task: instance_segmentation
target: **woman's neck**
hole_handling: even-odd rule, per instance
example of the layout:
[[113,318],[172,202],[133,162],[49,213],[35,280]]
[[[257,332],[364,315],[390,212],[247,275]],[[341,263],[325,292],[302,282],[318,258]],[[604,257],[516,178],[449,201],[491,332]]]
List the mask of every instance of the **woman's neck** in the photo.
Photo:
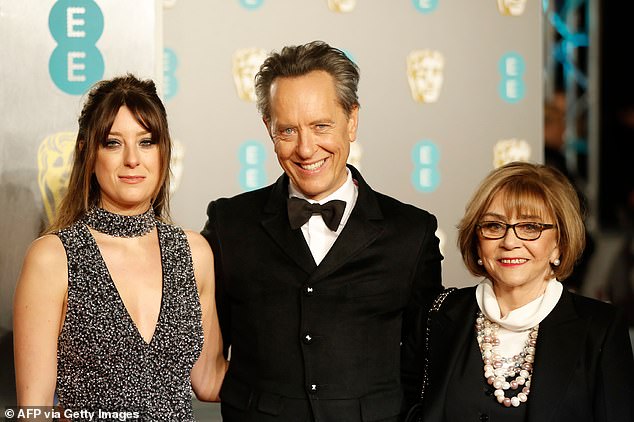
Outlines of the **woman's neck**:
[[132,216],[144,214],[146,212],[152,207],[152,204],[149,202],[140,203],[133,206],[122,206],[118,204],[102,199],[97,207],[102,209],[108,212],[124,216]]

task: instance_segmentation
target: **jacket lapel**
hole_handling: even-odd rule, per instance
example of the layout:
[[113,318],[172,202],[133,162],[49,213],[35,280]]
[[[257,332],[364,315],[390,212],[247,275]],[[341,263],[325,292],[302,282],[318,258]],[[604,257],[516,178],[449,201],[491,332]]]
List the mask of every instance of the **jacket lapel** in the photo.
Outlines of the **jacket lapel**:
[[382,222],[383,217],[375,194],[363,179],[358,171],[353,166],[348,166],[358,187],[358,197],[354,208],[344,228],[327,254],[311,276],[311,282],[313,283],[325,278],[344,264],[361,250],[366,248],[379,237],[383,230]]
[[537,344],[533,376],[528,401],[528,422],[544,422],[553,421],[558,402],[557,397],[564,396],[569,387],[580,355],[577,352],[584,344],[588,329],[588,321],[580,318],[574,308],[570,293],[564,289],[562,296],[556,306],[540,325]]
[[326,277],[346,262],[359,251],[369,246],[384,231],[381,222],[383,217],[375,194],[354,167],[348,166],[358,187],[358,195],[356,204],[344,228],[328,253],[318,267],[315,263],[309,248],[300,229],[292,230],[288,220],[288,213],[286,205],[288,197],[288,178],[284,173],[273,186],[267,203],[264,209],[265,216],[262,220],[262,226],[277,245],[305,271],[311,275],[309,282],[313,283]]
[[291,230],[288,218],[288,213],[286,205],[288,197],[288,177],[284,174],[277,179],[272,189],[267,203],[264,209],[264,217],[261,223],[264,229],[278,246],[300,267],[308,274],[312,273],[316,267],[315,263],[309,248],[300,229],[295,230]]

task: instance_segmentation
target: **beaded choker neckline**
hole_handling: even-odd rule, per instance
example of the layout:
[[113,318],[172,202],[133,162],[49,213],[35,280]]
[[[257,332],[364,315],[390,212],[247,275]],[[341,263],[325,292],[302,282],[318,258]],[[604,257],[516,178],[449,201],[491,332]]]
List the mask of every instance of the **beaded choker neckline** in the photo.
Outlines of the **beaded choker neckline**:
[[83,220],[87,226],[97,231],[111,236],[120,237],[139,237],[148,233],[155,227],[156,223],[155,214],[152,206],[143,214],[131,216],[116,214],[99,207],[93,207],[85,216]]

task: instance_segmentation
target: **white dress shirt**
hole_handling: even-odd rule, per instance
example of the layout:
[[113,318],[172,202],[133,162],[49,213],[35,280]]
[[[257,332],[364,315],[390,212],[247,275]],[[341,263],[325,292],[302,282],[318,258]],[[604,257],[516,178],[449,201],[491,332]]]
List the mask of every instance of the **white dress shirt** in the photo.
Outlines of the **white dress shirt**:
[[358,195],[358,188],[353,180],[349,169],[347,169],[347,179],[343,185],[337,190],[327,197],[319,201],[312,200],[308,198],[295,187],[291,181],[289,184],[289,197],[297,197],[306,200],[311,203],[316,203],[323,204],[332,200],[344,200],[346,204],[343,216],[336,231],[331,231],[326,225],[320,214],[314,214],[301,228],[304,237],[311,251],[315,263],[319,265],[334,243],[343,229],[356,203]]

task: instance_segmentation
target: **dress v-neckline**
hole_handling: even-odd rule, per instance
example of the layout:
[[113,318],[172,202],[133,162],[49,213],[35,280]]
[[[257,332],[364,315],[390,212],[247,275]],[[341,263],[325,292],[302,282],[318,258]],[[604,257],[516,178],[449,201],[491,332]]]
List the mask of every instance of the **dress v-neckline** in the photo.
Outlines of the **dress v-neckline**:
[[146,347],[151,347],[161,326],[162,317],[164,313],[165,283],[165,272],[163,267],[164,257],[164,246],[160,234],[160,228],[157,223],[156,227],[160,253],[161,263],[161,298],[159,308],[159,313],[152,334],[149,341],[146,341],[139,329],[138,326],[132,317],[119,292],[105,260],[102,254],[98,244],[94,236],[88,227],[84,225],[84,229],[88,231],[93,245],[96,249],[101,263],[105,269],[108,276],[108,281],[109,287],[113,289],[116,294],[117,301],[122,308],[137,337]]

